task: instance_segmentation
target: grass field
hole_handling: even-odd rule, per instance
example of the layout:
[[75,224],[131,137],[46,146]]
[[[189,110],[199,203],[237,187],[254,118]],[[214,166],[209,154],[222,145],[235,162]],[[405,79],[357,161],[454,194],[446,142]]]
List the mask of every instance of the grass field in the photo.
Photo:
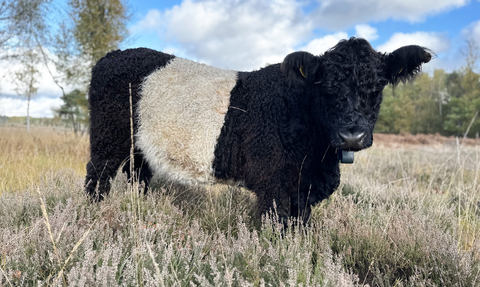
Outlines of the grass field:
[[29,135],[19,128],[0,128],[0,286],[367,286],[480,286],[480,142],[471,140],[458,145],[455,140],[432,136],[376,136],[374,148],[357,153],[354,165],[342,165],[342,183],[332,197],[315,207],[309,224],[291,223],[286,231],[277,221],[274,211],[260,223],[251,218],[255,207],[255,197],[247,191],[231,187],[201,188],[182,188],[157,184],[147,196],[138,195],[138,185],[129,186],[124,176],[119,176],[113,181],[111,196],[99,204],[90,204],[83,192],[84,169],[88,156],[88,139],[46,129],[36,129]]
[[24,128],[16,127],[0,127],[0,193],[7,191],[20,191],[37,183],[41,180],[45,180],[54,172],[60,170],[71,170],[80,177],[85,175],[85,167],[89,156],[87,136],[77,137],[70,133],[63,131],[56,131],[52,128],[44,127],[34,127],[29,135]]

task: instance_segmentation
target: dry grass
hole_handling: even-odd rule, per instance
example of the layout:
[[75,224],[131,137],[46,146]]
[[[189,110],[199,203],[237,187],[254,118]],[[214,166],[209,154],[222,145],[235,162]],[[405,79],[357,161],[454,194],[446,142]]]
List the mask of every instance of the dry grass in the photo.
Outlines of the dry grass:
[[88,146],[88,138],[85,136],[74,136],[73,133],[61,132],[57,132],[53,128],[41,127],[32,127],[29,135],[24,127],[0,127],[0,192],[11,191],[20,191],[42,180],[47,180],[51,173],[60,170],[71,169],[80,177],[85,175],[85,167],[89,157]]
[[[286,232],[278,222],[274,213],[263,219],[259,225],[251,219],[256,199],[247,191],[234,188],[210,190],[159,185],[146,196],[139,196],[135,185],[131,189],[123,175],[113,181],[111,196],[99,204],[90,204],[83,192],[83,161],[80,175],[68,165],[68,169],[54,172],[55,168],[42,168],[20,193],[2,193],[0,200],[0,286],[289,286],[456,286],[480,286],[480,146],[432,145],[403,144],[392,147],[387,140],[378,140],[374,147],[356,154],[355,165],[342,165],[342,182],[338,191],[328,200],[314,208],[310,223],[305,225],[292,222]],[[58,147],[49,146],[52,158],[65,157],[62,147],[68,145],[68,137],[56,139]],[[77,139],[77,148],[70,151],[80,157],[85,156],[87,144],[82,152]],[[26,149],[46,149],[25,145]],[[48,177],[42,176],[43,171],[51,173]],[[0,158],[7,158],[1,149]],[[25,150],[22,154],[36,154]]]
[[[457,138],[452,136],[448,137],[443,136],[439,134],[432,134],[428,135],[424,134],[419,134],[413,135],[408,133],[400,134],[380,134],[376,133],[378,134],[374,134],[374,141],[377,145],[381,145],[387,147],[402,147],[424,145],[440,147],[446,146],[455,147],[457,144]],[[464,146],[469,146],[474,147],[480,145],[480,138],[465,138],[465,139],[459,137],[458,142]]]
[[[408,145],[402,148],[389,148],[377,147],[358,154],[355,165],[343,166],[344,175],[338,197],[334,197],[330,202],[336,204],[334,209],[325,208],[315,209],[323,216],[321,223],[339,226],[338,222],[344,223],[332,233],[332,249],[345,255],[347,266],[358,270],[364,279],[379,286],[404,285],[407,278],[422,286],[479,286],[480,232],[480,146],[471,147],[429,146]],[[330,210],[333,214],[325,215]]]

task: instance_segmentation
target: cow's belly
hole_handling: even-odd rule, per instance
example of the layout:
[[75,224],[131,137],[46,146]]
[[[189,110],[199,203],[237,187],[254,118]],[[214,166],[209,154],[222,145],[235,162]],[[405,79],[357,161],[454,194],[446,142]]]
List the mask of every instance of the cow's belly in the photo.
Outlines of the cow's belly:
[[237,81],[237,72],[222,70],[176,57],[166,66],[156,71],[147,77],[142,86],[142,95],[137,107],[139,127],[136,137],[136,142],[156,175],[168,180],[178,181],[184,183],[210,183],[214,181],[212,165],[214,158],[214,150],[228,109],[230,98],[230,93]]

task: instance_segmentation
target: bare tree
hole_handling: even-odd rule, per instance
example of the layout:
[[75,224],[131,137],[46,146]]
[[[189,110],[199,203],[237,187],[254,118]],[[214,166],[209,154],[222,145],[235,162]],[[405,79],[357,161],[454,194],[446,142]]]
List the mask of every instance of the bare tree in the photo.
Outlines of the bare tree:
[[40,62],[39,52],[43,43],[48,43],[49,28],[47,24],[49,16],[49,6],[52,0],[5,0],[0,3],[0,24],[2,27],[0,34],[0,50],[2,53],[2,60],[9,60],[16,67],[19,63],[21,68],[12,73],[14,82],[16,86],[15,90],[19,96],[27,98],[27,130],[30,131],[30,104],[31,98],[35,96],[38,90],[38,78],[40,74],[38,70],[38,66]]
[[26,51],[20,59],[20,61],[22,68],[14,73],[14,77],[16,85],[15,89],[18,95],[27,98],[27,131],[30,132],[30,104],[31,98],[35,96],[38,90],[38,78],[39,72],[37,66],[39,62],[38,53],[35,49]]
[[480,49],[475,39],[470,38],[466,41],[467,47],[467,51],[463,52],[467,65],[467,69],[474,70],[476,63],[478,60],[480,56]]
[[[50,14],[50,5],[53,0],[5,0],[0,3],[0,24],[2,27],[0,34],[0,47],[4,53],[7,52],[9,57],[17,57],[27,50],[39,45],[39,41],[42,44],[49,42],[49,26],[47,25]],[[35,38],[37,41],[31,41]]]

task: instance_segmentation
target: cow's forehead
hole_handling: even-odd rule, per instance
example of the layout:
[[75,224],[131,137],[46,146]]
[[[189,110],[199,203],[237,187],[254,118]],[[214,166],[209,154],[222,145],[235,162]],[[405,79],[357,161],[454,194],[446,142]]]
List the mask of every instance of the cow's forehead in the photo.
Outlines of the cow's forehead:
[[323,85],[329,93],[334,94],[358,91],[365,93],[375,92],[381,88],[381,84],[379,83],[379,79],[384,78],[385,66],[382,60],[381,54],[372,49],[373,53],[359,55],[355,54],[333,53],[329,53],[325,55],[324,64],[325,71]]
[[331,61],[337,61],[340,63],[348,65],[348,64],[353,65],[362,64],[360,63],[380,64],[382,56],[382,54],[373,49],[371,45],[365,40],[361,39],[355,39],[349,40],[340,41],[337,45],[333,47],[324,54],[325,58]]
[[353,53],[345,54],[347,53],[334,53],[337,51],[333,51],[324,55],[324,63],[327,69],[335,73],[342,74],[347,77],[352,76],[356,76],[359,74],[369,74],[371,75],[380,73],[384,70],[385,64],[383,61],[382,55],[374,50],[372,49],[373,53],[364,54],[364,53],[359,54]]
[[376,51],[372,49],[373,50],[363,50],[349,49],[349,51],[335,50],[325,53],[324,58],[329,61],[337,62],[340,64],[349,65],[353,66],[366,63],[375,64],[380,64],[382,61],[382,55]]

